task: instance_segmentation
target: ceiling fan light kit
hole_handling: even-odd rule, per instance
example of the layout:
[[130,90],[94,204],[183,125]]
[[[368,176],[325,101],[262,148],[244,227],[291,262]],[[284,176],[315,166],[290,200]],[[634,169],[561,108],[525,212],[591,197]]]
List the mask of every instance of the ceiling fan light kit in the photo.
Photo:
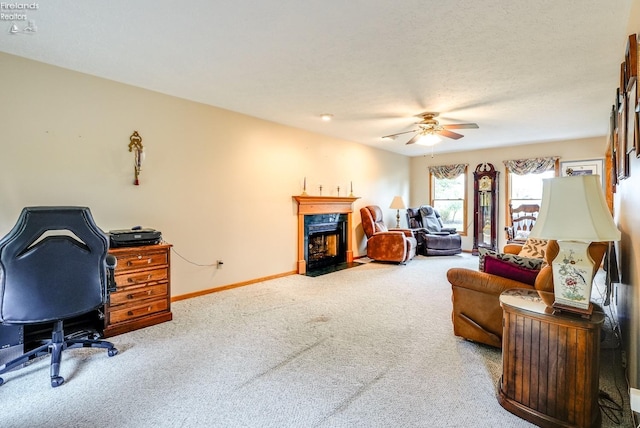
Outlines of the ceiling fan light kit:
[[441,125],[435,118],[440,114],[435,112],[426,112],[415,116],[423,119],[419,122],[417,122],[418,128],[413,130],[393,134],[382,137],[394,140],[399,135],[410,133],[416,133],[406,144],[408,145],[416,143],[422,145],[432,146],[442,141],[439,137],[441,136],[452,139],[457,140],[463,137],[463,135],[449,130],[452,129],[475,129],[479,126],[475,123],[465,123],[461,124]]

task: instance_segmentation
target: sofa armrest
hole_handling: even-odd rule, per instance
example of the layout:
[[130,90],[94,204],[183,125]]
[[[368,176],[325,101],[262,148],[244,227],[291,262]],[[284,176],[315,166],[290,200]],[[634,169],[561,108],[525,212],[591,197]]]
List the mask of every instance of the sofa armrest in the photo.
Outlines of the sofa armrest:
[[[385,232],[379,232],[368,238],[368,245],[372,245],[372,244],[376,246],[381,245],[396,245],[400,242],[404,242],[406,235],[401,231],[393,231],[392,230]],[[413,237],[413,235],[411,234],[408,236]]]
[[523,244],[511,243],[510,244],[506,244],[504,248],[503,247],[503,252],[509,254],[513,254],[517,255],[522,250],[523,246]]
[[534,289],[534,287],[524,283],[495,275],[464,268],[451,268],[447,273],[447,277],[452,286],[462,287],[486,294],[499,295],[504,291],[513,288],[519,288]]

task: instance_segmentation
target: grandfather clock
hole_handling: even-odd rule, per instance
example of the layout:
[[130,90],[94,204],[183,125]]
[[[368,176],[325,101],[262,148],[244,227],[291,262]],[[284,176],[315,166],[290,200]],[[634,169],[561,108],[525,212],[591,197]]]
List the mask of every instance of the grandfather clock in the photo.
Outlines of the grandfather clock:
[[498,201],[498,179],[499,173],[490,162],[477,165],[474,174],[474,236],[472,254],[478,256],[478,248],[481,247],[497,251]]

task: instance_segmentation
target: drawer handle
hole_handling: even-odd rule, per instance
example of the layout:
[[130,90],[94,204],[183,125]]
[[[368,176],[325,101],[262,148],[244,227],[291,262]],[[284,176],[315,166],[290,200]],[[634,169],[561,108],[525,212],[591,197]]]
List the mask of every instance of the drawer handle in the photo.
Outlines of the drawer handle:
[[138,260],[131,260],[127,261],[127,266],[141,265],[146,264],[151,264],[152,262],[152,258],[142,259],[140,258],[143,256],[138,256]]
[[131,277],[127,278],[127,281],[130,283],[135,283],[147,281],[151,279],[153,275],[149,274],[148,275],[144,275],[135,277]]
[[[147,309],[147,312],[151,312],[153,308],[151,307],[153,306],[149,306],[145,309]],[[134,312],[132,311],[128,311],[127,314],[129,316],[133,316],[134,314]]]
[[133,299],[137,296],[142,296],[146,294],[147,296],[151,296],[153,294],[151,290],[148,290],[148,291],[137,293],[132,293],[127,295],[126,298],[129,299]]

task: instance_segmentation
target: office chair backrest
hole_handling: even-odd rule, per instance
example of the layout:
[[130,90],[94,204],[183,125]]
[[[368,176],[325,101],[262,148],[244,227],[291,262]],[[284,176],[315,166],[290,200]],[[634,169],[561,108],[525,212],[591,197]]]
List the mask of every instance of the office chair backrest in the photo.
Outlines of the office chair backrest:
[[86,313],[104,304],[106,297],[106,285],[107,277],[105,260],[109,249],[107,237],[95,224],[89,209],[85,207],[28,207],[23,209],[15,226],[0,242],[0,322],[11,324],[28,324],[61,320]]

